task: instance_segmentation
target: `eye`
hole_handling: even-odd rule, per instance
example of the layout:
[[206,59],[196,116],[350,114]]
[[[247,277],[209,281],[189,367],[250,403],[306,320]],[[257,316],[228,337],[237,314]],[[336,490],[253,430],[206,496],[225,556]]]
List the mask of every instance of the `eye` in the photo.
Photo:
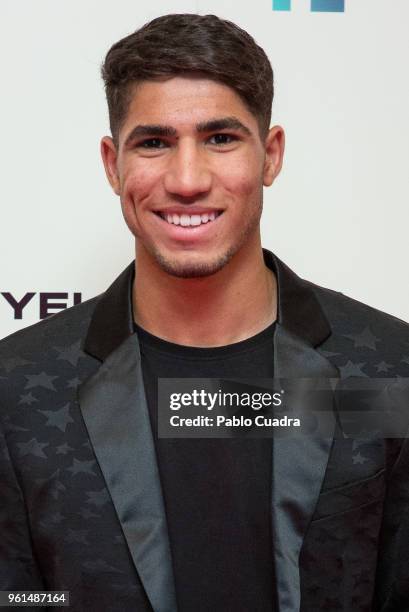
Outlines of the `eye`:
[[238,139],[236,136],[230,134],[224,133],[218,133],[220,134],[215,134],[209,138],[209,142],[214,145],[221,146],[232,143]]
[[142,141],[137,144],[137,147],[141,148],[150,149],[155,149],[164,148],[168,146],[162,139],[158,138],[150,138]]

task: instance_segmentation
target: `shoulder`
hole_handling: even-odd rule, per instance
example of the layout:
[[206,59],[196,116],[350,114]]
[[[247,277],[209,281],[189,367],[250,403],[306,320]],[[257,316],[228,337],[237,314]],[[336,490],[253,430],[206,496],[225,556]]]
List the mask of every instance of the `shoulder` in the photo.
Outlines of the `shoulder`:
[[[97,296],[14,333],[0,341],[0,419],[4,425],[16,427],[15,431],[23,431],[33,427],[34,414],[45,409],[54,410],[73,405],[78,385],[93,374],[99,363],[96,359],[84,352],[83,347],[92,315],[101,297]],[[26,418],[31,419],[28,427]]]
[[380,333],[397,333],[402,334],[409,341],[409,324],[406,322],[396,317],[336,291],[313,284],[308,282],[308,285],[312,288],[328,319],[334,328],[343,327],[348,324],[357,325],[363,324],[375,326]]
[[87,332],[90,320],[97,304],[101,296],[97,296],[82,303],[50,316],[43,320],[16,332],[0,340],[0,360],[16,353],[32,354],[44,352],[50,345],[54,345],[60,343],[64,345],[68,342],[84,338]]
[[343,294],[308,282],[320,304],[331,328],[331,336],[325,344],[325,349],[332,353],[337,352],[339,360],[346,359],[352,362],[365,364],[366,375],[402,376],[409,377],[409,324],[402,320]]

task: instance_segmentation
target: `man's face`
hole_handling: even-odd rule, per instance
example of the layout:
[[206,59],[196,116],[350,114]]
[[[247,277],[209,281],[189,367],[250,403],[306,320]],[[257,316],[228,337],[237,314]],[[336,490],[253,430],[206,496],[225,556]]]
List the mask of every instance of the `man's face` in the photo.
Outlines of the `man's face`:
[[109,137],[104,137],[101,144],[102,154],[108,177],[115,192],[120,196],[123,213],[128,226],[137,239],[137,248],[168,273],[180,277],[196,277],[214,274],[233,258],[251,248],[260,248],[259,224],[262,208],[262,188],[273,181],[281,166],[283,147],[283,133],[280,127],[272,128],[265,143],[261,140],[257,120],[233,89],[209,79],[177,76],[166,80],[144,81],[136,86],[126,118],[120,131],[117,149]]

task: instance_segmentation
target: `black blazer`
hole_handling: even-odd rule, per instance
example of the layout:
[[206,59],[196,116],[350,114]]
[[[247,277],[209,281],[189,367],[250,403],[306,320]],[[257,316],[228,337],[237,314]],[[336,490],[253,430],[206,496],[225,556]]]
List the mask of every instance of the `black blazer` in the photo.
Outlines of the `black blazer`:
[[[70,590],[71,610],[177,612],[166,519],[143,383],[137,335],[133,331],[131,292],[134,270],[132,263],[105,293],[14,334],[0,342],[0,402],[2,427],[0,537],[0,590]],[[333,430],[327,438],[274,439],[271,519],[273,528],[277,612],[357,611],[400,612],[409,610],[409,455],[407,439],[383,439],[372,435],[357,440],[338,436],[335,417]],[[342,295],[301,280],[270,252],[264,249],[265,263],[276,273],[278,281],[278,318],[274,340],[274,372],[279,378],[328,378],[345,380],[349,377],[409,377],[409,325]]]

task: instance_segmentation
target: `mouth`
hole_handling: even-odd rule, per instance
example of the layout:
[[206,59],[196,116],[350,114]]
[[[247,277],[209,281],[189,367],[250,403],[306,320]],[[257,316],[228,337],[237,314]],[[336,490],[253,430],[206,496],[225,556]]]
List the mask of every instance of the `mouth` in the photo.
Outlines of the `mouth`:
[[223,214],[223,210],[211,210],[204,212],[191,214],[183,213],[179,213],[160,211],[153,211],[155,215],[156,215],[169,225],[178,226],[189,229],[193,229],[204,225],[213,223],[217,218]]

